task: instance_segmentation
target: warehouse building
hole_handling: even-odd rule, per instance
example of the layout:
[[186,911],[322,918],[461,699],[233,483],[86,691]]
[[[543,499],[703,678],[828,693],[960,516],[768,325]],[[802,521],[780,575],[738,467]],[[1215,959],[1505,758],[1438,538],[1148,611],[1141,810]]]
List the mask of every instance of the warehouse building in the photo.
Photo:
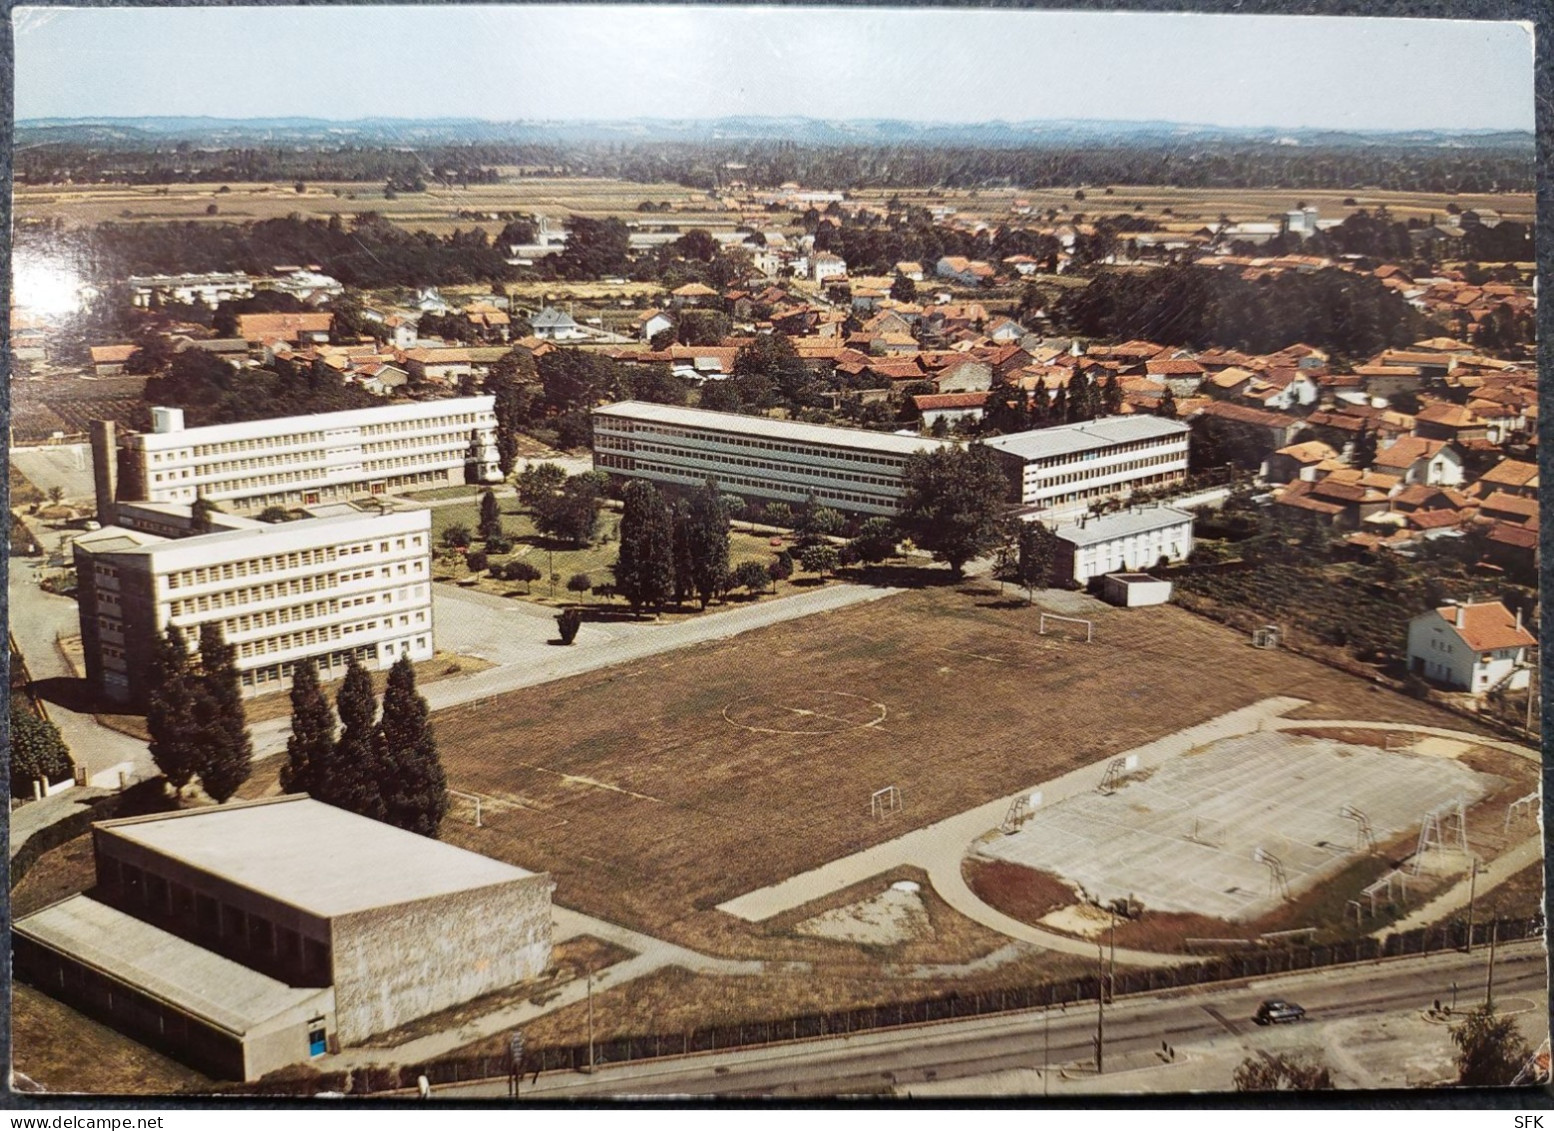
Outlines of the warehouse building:
[[77,537],[74,548],[80,627],[89,683],[113,702],[142,704],[153,641],[170,624],[182,629],[192,648],[203,623],[220,622],[226,642],[234,646],[243,694],[254,695],[284,689],[297,662],[313,661],[324,679],[342,676],[352,655],[369,668],[389,667],[403,654],[418,662],[434,655],[430,511],[363,512],[270,525],[258,523],[177,539],[115,525]]
[[60,1000],[216,1077],[247,1079],[348,1046],[421,1017],[541,975],[551,965],[551,879],[299,796],[103,822],[93,827],[97,886],[16,921],[12,951],[17,976]]
[[190,504],[201,498],[237,513],[256,512],[272,506],[295,507],[465,483],[500,481],[493,396],[475,396],[191,428],[185,428],[182,409],[153,407],[151,432],[118,436],[111,422],[93,422],[92,439],[99,521],[112,522],[117,499]]
[[613,476],[695,487],[714,476],[728,492],[760,500],[801,502],[812,495],[821,504],[840,510],[873,515],[895,515],[904,492],[902,475],[909,456],[946,446],[945,441],[630,401],[595,409],[593,416],[594,467]]
[[1184,481],[1188,469],[1189,427],[1184,423],[1155,416],[1134,414],[1119,416],[990,438],[983,442],[999,456],[1015,487],[1017,500],[1033,514],[1059,514],[1086,510],[1092,502],[1108,498],[1125,498],[1136,490],[1166,486]]

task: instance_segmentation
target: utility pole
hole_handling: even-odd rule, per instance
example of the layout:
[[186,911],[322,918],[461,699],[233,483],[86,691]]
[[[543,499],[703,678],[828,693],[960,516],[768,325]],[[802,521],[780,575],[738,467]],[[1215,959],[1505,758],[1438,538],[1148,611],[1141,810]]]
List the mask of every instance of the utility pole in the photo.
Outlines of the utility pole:
[[1487,978],[1486,983],[1486,1006],[1492,1010],[1493,1006],[1493,989],[1498,920],[1492,921]]
[[1472,858],[1470,881],[1470,895],[1467,918],[1467,936],[1466,953],[1471,955],[1473,944],[1474,912],[1474,906],[1476,891],[1476,878],[1479,867],[1479,860],[1476,855]]
[[1044,1056],[1042,1077],[1043,1081],[1043,1094],[1045,1098],[1048,1094],[1048,1086],[1050,1071],[1050,1001],[1043,1013],[1044,1019]]
[[1108,997],[1109,1001],[1113,999],[1115,990],[1115,937],[1116,915],[1115,910],[1112,910],[1110,920],[1108,968],[1107,975]]
[[594,1032],[592,986],[592,976],[590,971],[587,977],[587,1015],[588,1037],[588,1070],[591,1075],[594,1070],[595,1061],[594,1046]]
[[1097,1029],[1095,1039],[1095,1061],[1098,1075],[1104,1073],[1103,1060],[1105,985],[1105,976],[1104,957],[1101,941],[1097,938],[1098,989],[1097,998]]

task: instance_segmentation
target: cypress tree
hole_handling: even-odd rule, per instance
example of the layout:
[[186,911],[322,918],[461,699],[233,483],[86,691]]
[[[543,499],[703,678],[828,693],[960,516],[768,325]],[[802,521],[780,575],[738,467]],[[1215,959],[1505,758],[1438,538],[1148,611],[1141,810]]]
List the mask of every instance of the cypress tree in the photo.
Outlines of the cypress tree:
[[677,498],[671,508],[671,536],[672,594],[676,606],[682,606],[694,591],[694,565],[692,544],[691,517],[688,505],[683,498]]
[[376,820],[386,819],[382,780],[374,737],[377,706],[370,675],[354,656],[350,662],[336,702],[342,729],[326,764],[316,775],[316,799]]
[[175,791],[180,792],[193,778],[200,764],[199,725],[196,716],[196,682],[182,633],[177,627],[169,625],[165,633],[154,641],[149,664],[147,726],[150,737],[149,752],[155,764]]
[[705,609],[713,596],[723,588],[729,573],[730,543],[730,523],[727,507],[715,478],[709,477],[702,488],[693,495],[688,509],[685,530],[692,586],[700,600],[701,607]]
[[500,514],[500,505],[493,491],[488,488],[482,492],[480,506],[479,534],[482,540],[489,540],[493,537],[502,535],[502,528]]
[[335,742],[335,718],[321,688],[316,665],[305,659],[297,663],[290,694],[291,706],[291,734],[287,742],[287,762],[280,772],[280,784],[283,792],[316,794],[318,776],[329,763]]
[[385,773],[382,780],[386,820],[396,826],[434,839],[448,807],[446,779],[441,765],[425,699],[416,692],[414,668],[408,656],[401,656],[392,667],[384,693],[382,717],[374,737]]
[[1178,410],[1173,390],[1168,384],[1164,390],[1156,408],[1156,416],[1172,419],[1177,419]]
[[226,801],[251,774],[252,752],[235,661],[235,648],[225,643],[219,622],[208,622],[200,627],[201,674],[196,694],[196,716],[199,720],[201,753],[199,771],[201,784],[206,793],[219,803]]
[[613,567],[617,588],[636,611],[644,607],[658,608],[667,598],[674,587],[673,537],[669,510],[651,483],[639,480],[628,484],[624,492],[624,508],[619,531],[620,548],[618,560]]

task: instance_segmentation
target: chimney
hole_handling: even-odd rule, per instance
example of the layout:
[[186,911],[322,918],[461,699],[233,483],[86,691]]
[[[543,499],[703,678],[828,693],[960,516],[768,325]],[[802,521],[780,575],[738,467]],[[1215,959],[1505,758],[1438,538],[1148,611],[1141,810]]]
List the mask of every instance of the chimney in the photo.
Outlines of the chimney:
[[118,458],[115,422],[110,420],[93,420],[90,425],[90,436],[96,509],[96,520],[103,525],[117,524],[116,503],[118,480]]
[[1463,628],[1465,624],[1465,605],[1457,602],[1454,623],[1457,628]]
[[1515,622],[1517,630],[1521,630],[1523,626],[1523,616],[1522,609],[1518,606],[1515,616]]

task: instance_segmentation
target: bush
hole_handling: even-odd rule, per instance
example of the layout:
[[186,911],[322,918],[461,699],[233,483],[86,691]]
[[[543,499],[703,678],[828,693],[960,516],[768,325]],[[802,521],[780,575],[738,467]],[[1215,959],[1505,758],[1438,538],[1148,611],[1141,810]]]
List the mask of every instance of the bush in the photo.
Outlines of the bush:
[[471,546],[472,536],[468,527],[461,524],[455,524],[446,529],[442,536],[442,542],[448,546],[461,548]]
[[593,587],[593,582],[588,574],[579,572],[571,576],[567,582],[567,589],[572,592],[579,593],[589,592]]
[[573,643],[581,624],[582,617],[580,612],[574,608],[568,608],[557,614],[558,630],[562,643],[569,645]]
[[488,554],[495,555],[504,555],[511,552],[515,544],[513,539],[505,535],[489,537],[485,542],[485,549]]
[[279,506],[271,506],[266,508],[257,516],[259,521],[273,524],[291,521],[291,514],[286,508]]
[[472,573],[479,573],[485,571],[489,563],[488,555],[484,550],[474,549],[468,552],[465,559],[468,567]]
[[782,550],[767,567],[768,573],[774,582],[786,580],[792,576],[795,567],[792,554],[786,550]]
[[67,749],[54,723],[38,718],[13,702],[10,711],[11,745],[11,796],[24,798],[32,796],[32,781],[40,778],[52,783],[68,779],[72,773],[72,763]]
[[505,580],[515,582],[523,582],[528,584],[543,577],[542,571],[531,563],[522,559],[507,562],[503,570],[503,576]]
[[756,561],[746,561],[735,567],[729,579],[730,588],[743,588],[753,594],[763,591],[771,581],[769,568]]

